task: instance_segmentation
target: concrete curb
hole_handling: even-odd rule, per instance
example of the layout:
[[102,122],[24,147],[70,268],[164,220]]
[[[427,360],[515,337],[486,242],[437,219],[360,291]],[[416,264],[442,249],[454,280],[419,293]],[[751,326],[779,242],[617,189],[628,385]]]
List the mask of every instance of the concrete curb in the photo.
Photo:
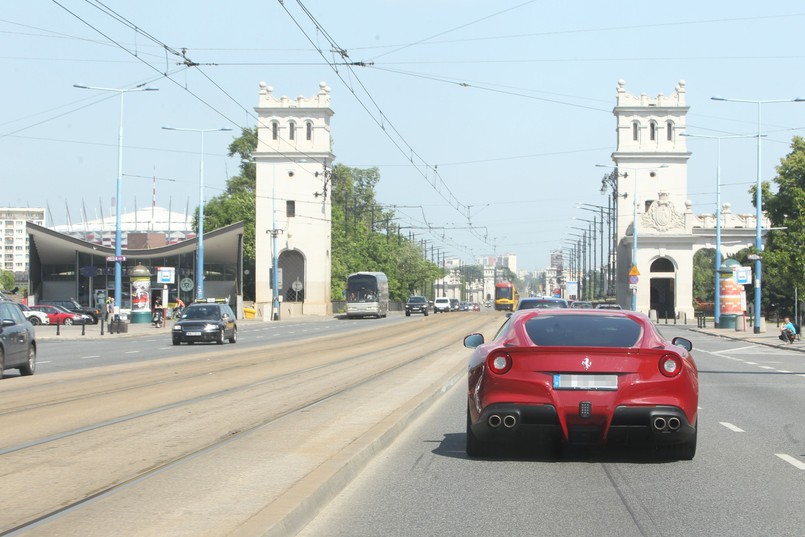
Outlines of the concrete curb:
[[339,494],[366,466],[377,454],[386,448],[420,415],[466,375],[466,370],[463,360],[460,364],[373,426],[357,440],[331,457],[303,479],[297,482],[279,498],[230,534],[231,537],[251,537],[258,535],[265,537],[285,537],[298,534],[319,512],[322,508]]

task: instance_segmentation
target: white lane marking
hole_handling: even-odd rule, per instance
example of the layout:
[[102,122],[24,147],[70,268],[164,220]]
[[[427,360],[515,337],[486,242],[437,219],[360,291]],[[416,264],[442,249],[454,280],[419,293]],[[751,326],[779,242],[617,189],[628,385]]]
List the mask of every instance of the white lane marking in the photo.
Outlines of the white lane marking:
[[139,350],[135,350],[133,351],[128,351],[123,354],[133,354],[141,352]]
[[800,374],[797,376],[805,377],[805,374]]
[[80,359],[87,359],[96,358],[100,358],[100,355],[90,355],[86,356],[80,357]]
[[733,432],[737,432],[741,433],[745,431],[738,427],[730,423],[726,422],[719,422],[721,425],[733,431]]
[[744,363],[747,363],[745,364],[752,365],[759,365],[755,362],[752,362],[748,361]]
[[805,463],[793,457],[786,454],[775,454],[776,456],[792,465],[796,468],[800,470],[805,470]]
[[763,369],[772,370],[776,368],[770,366],[766,366],[760,365],[759,367]]
[[43,361],[37,360],[37,364],[43,364],[52,363],[52,361]]
[[740,347],[732,349],[728,349],[717,351],[710,351],[711,354],[718,354],[746,350],[753,349],[757,349],[757,345],[751,345],[753,346],[748,346]]
[[792,371],[782,370],[778,370],[778,372],[786,374],[788,374],[792,373]]

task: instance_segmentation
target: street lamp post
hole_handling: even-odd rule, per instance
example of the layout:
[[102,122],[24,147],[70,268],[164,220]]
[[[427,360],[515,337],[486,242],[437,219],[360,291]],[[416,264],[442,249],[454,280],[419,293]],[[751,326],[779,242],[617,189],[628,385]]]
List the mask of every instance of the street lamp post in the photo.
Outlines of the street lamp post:
[[720,163],[721,147],[721,139],[753,137],[755,135],[734,135],[716,136],[686,133],[680,135],[692,138],[715,139],[717,143],[716,189],[716,237],[715,260],[714,293],[714,324],[715,328],[719,328],[720,324],[720,279],[719,270],[722,262],[720,247],[721,249],[721,181],[720,177],[721,173]]
[[[593,212],[599,212],[600,218],[600,268],[599,266],[600,274],[599,296],[604,297],[606,294],[606,289],[604,271],[605,264],[604,261],[604,210],[608,207],[585,203],[580,203],[577,207],[581,209]],[[612,216],[609,209],[607,214],[608,236],[611,236],[612,230]],[[611,249],[612,245],[610,242],[609,247],[610,248],[606,265],[609,271],[609,264],[611,260],[612,253]],[[599,209],[596,211],[595,208]]]
[[201,144],[199,182],[199,206],[197,246],[196,289],[196,299],[204,299],[204,249],[203,245],[204,225],[204,136],[206,132],[230,131],[233,129],[227,127],[221,128],[197,129],[198,128],[182,128],[167,126],[163,126],[162,129],[175,131],[196,132],[201,133]]
[[[597,240],[595,235],[598,230],[598,222],[595,214],[593,220],[576,217],[571,217],[575,220],[586,222],[590,225],[591,229],[588,236],[588,244],[591,244],[590,275],[588,279],[591,283],[588,299],[594,299],[596,295],[596,288],[597,284],[595,275],[597,250]],[[601,229],[603,232],[603,220],[601,223]],[[603,243],[602,245],[602,253],[603,251]]]
[[762,244],[762,221],[761,166],[761,106],[764,104],[798,102],[805,101],[805,98],[800,98],[776,100],[753,100],[735,99],[713,96],[710,100],[730,102],[757,104],[757,166],[756,189],[756,248],[758,257],[755,262],[754,317],[755,318],[753,332],[756,334],[760,333],[761,315],[761,284],[762,280],[761,276],[762,264],[761,260]]
[[118,145],[118,171],[116,183],[116,218],[115,241],[115,285],[114,296],[115,306],[119,308],[122,304],[122,233],[121,229],[122,195],[123,133],[123,110],[124,94],[129,92],[150,91],[158,91],[158,88],[148,87],[147,86],[131,88],[112,88],[92,86],[81,84],[74,84],[74,88],[116,92],[120,95],[120,111]]
[[[634,168],[630,167],[625,169],[633,170],[634,185],[633,183],[633,234],[632,263],[632,267],[637,267],[638,241],[638,222],[637,218],[638,214],[637,179],[637,171],[643,169],[650,170],[653,168]],[[637,311],[637,287],[632,287],[631,310]],[[621,167],[616,167],[598,164],[595,167],[609,167],[617,170]],[[662,164],[654,168],[667,168],[668,164]],[[628,178],[628,173],[624,173],[621,177]]]

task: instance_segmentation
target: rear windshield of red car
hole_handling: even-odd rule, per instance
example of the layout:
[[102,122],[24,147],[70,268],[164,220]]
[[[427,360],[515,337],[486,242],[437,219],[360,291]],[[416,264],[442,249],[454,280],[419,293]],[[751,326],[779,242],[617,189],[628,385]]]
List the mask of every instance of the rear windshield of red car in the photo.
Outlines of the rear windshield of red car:
[[602,347],[634,347],[642,334],[642,326],[637,322],[627,317],[615,316],[583,315],[543,315],[529,319],[524,326],[528,336],[535,345],[542,346],[579,346]]

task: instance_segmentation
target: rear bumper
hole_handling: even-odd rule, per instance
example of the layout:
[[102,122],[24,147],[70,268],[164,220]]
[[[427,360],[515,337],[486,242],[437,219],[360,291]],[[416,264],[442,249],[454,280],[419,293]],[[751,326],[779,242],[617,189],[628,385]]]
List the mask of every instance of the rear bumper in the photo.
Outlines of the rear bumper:
[[487,406],[470,426],[473,432],[479,439],[504,441],[523,438],[546,442],[560,440],[577,445],[652,443],[661,446],[687,442],[696,436],[695,424],[690,424],[681,408],[670,406],[620,406],[616,408],[608,425],[594,419],[587,421],[576,417],[564,426],[555,407],[551,405],[526,405],[506,403],[498,403]]

